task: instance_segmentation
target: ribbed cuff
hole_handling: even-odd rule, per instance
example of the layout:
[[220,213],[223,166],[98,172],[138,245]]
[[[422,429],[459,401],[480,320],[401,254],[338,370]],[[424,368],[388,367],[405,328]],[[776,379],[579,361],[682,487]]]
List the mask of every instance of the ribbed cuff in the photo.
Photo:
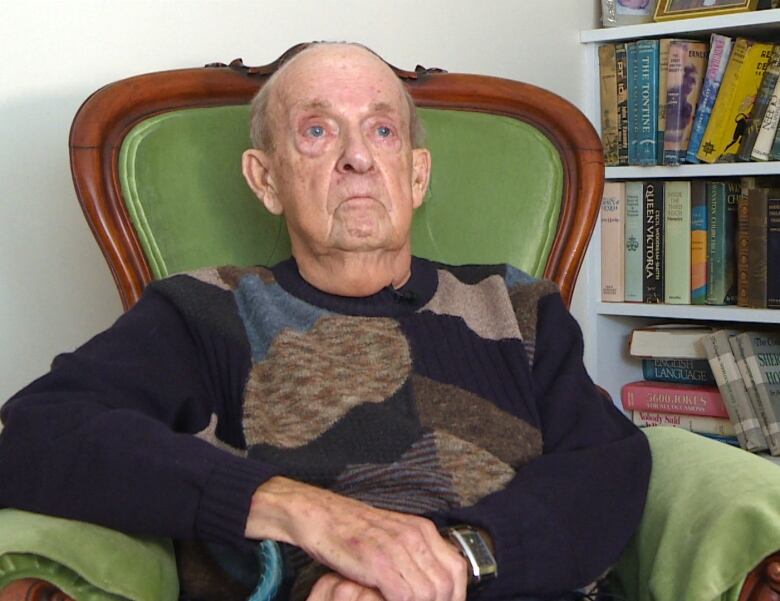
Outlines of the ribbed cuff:
[[228,457],[222,462],[215,466],[202,497],[198,511],[196,527],[196,536],[201,540],[242,546],[246,541],[244,534],[252,497],[257,487],[279,473],[273,467],[247,459]]

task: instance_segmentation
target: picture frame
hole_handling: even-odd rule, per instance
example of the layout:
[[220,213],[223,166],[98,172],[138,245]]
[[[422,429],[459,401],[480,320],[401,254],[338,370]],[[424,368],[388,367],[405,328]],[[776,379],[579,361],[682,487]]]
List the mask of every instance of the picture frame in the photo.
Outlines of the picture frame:
[[653,21],[665,21],[679,19],[712,16],[757,10],[758,0],[658,0]]
[[657,0],[601,0],[602,16],[602,26],[609,27],[622,26],[643,23],[652,22],[656,8]]

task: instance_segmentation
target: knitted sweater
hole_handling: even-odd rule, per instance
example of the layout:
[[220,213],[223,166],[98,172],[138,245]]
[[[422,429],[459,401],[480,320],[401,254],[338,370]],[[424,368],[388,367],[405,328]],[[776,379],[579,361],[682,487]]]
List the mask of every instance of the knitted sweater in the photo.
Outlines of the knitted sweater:
[[98,523],[130,532],[241,545],[251,494],[275,474],[313,483],[383,508],[428,516],[438,524],[467,523],[485,528],[494,538],[501,576],[469,598],[494,599],[554,593],[582,586],[600,576],[618,557],[637,524],[643,508],[651,463],[646,439],[593,384],[582,366],[582,335],[553,285],[506,266],[447,266],[413,258],[411,278],[401,290],[386,289],[366,298],[339,297],[321,292],[302,279],[292,258],[272,268],[217,268],[169,278],[150,285],[140,302],[109,329],[72,353],[56,357],[51,372],[18,393],[0,412],[5,428],[0,437],[0,504]]

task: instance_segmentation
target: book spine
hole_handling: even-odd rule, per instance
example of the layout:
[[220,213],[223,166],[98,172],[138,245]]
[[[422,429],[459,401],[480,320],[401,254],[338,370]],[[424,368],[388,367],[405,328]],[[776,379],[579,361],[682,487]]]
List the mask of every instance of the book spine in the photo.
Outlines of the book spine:
[[659,45],[658,40],[641,39],[637,41],[637,54],[639,66],[638,77],[639,109],[639,121],[637,149],[637,160],[639,165],[656,165],[657,161],[658,81],[658,63]]
[[707,304],[718,305],[727,305],[736,303],[735,252],[735,242],[737,211],[737,202],[740,192],[739,185],[734,182],[710,181],[708,185],[709,228],[708,233],[708,277]]
[[730,333],[724,330],[720,330],[710,335],[702,337],[701,342],[707,354],[711,368],[730,418],[735,427],[736,434],[742,448],[751,452],[767,449],[767,445],[762,433],[759,421],[749,404],[746,391],[728,340]]
[[695,384],[711,386],[717,385],[707,359],[642,359],[643,376],[645,380],[683,384]]
[[625,384],[621,391],[621,401],[624,409],[628,411],[651,411],[728,418],[729,414],[719,391],[716,387],[695,387],[682,384],[672,384],[641,381]]
[[686,163],[698,163],[697,154],[713,108],[729,58],[732,46],[732,38],[718,34],[712,34],[710,40],[710,50],[708,60],[707,69],[700,96],[700,100],[695,115],[686,156]]
[[695,416],[680,414],[655,412],[633,411],[632,420],[635,425],[642,427],[664,426],[682,428],[696,433],[726,436],[735,436],[734,425],[728,419],[703,416]]
[[737,278],[737,305],[743,307],[748,307],[749,265],[749,261],[748,190],[751,185],[752,178],[744,177],[741,180],[741,191],[737,207],[737,228],[735,246]]
[[[751,159],[759,161],[769,161],[775,138],[780,120],[780,111],[778,105],[778,99],[780,96],[780,77],[776,81],[770,98],[753,147],[751,151]],[[779,44],[776,48],[780,48]]]
[[[676,165],[683,163],[687,153],[695,111],[698,104],[704,75],[707,47],[705,43],[690,41],[674,41],[670,49],[670,70],[673,63],[672,57],[680,63],[674,67],[678,70],[673,86],[670,72],[670,84],[667,90],[667,99],[669,103],[664,141],[664,164]],[[674,110],[672,110],[672,102],[674,102]]]
[[[774,130],[767,136],[763,123],[768,111],[771,106],[770,115],[776,112],[774,106],[776,102],[775,89],[780,73],[780,45],[776,45],[773,49],[770,63],[765,72],[751,112],[749,124],[739,149],[738,158],[743,161],[750,161],[752,157],[761,160],[767,160],[774,138]],[[765,158],[753,157],[753,151],[763,154]],[[760,136],[762,141],[757,149],[756,145]],[[761,151],[766,147],[766,152]]]
[[774,447],[780,447],[780,337],[756,332],[746,332],[738,335],[741,340],[746,364],[753,378],[758,398],[763,408],[767,428]]
[[644,213],[643,234],[643,303],[662,303],[664,298],[664,282],[663,265],[664,261],[663,226],[663,183],[651,181],[643,182]]
[[664,274],[664,302],[668,304],[690,304],[691,298],[691,202],[690,181],[680,180],[664,182],[664,255],[665,259]]
[[767,258],[766,246],[767,226],[766,211],[768,198],[767,189],[758,188],[750,190],[748,196],[748,307],[761,308],[766,308]]
[[771,454],[776,455],[780,450],[780,445],[774,440],[768,427],[769,421],[762,404],[759,399],[754,380],[747,365],[745,349],[740,334],[729,337],[729,341],[741,378],[746,390],[749,402],[758,419],[763,435]]
[[664,144],[664,138],[666,126],[666,115],[668,64],[670,47],[673,41],[671,38],[661,38],[659,42],[658,71],[658,113],[656,143],[657,149],[657,160],[658,164],[663,164]]
[[619,165],[623,166],[628,165],[628,98],[627,75],[627,66],[626,43],[617,43],[615,47],[616,77],[617,93],[618,121],[618,153]]
[[601,279],[602,301],[611,302],[624,302],[624,253],[625,201],[625,182],[605,182],[600,214],[601,226]]
[[665,122],[663,142],[663,165],[679,165],[678,157],[680,128],[679,123],[681,116],[681,92],[683,85],[683,75],[684,55],[686,51],[685,41],[677,40],[671,40],[668,45],[667,54],[665,84],[666,82],[665,99]]
[[643,302],[643,296],[643,209],[644,205],[643,198],[643,183],[639,181],[626,182],[625,191],[626,198],[625,219],[624,288],[624,302]]
[[780,308],[780,189],[771,189],[767,197],[767,204],[766,217],[767,221],[766,248],[766,304],[767,308],[774,309]]
[[637,145],[639,130],[639,108],[640,102],[638,82],[639,66],[637,51],[637,42],[626,42],[627,62],[627,118],[628,140],[628,165],[638,165]]
[[615,166],[619,165],[618,150],[618,120],[615,46],[611,44],[605,44],[598,47],[600,91],[601,135],[605,162],[606,166]]
[[691,182],[691,304],[702,305],[706,303],[707,287],[707,237],[708,207],[706,193],[706,182],[698,179]]

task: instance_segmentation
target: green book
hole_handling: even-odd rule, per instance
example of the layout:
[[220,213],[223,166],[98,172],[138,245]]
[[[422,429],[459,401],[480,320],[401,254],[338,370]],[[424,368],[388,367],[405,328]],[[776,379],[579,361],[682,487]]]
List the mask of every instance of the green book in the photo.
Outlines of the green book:
[[707,294],[706,303],[713,305],[730,305],[736,303],[736,276],[735,247],[737,219],[737,202],[742,189],[738,181],[707,181],[708,215],[708,253]]
[[691,298],[691,181],[677,180],[665,182],[664,201],[664,258],[665,262],[664,273],[664,302],[668,304],[690,304]]
[[628,181],[626,185],[625,230],[624,292],[624,302],[643,302],[643,220],[644,216],[643,189],[643,181]]

